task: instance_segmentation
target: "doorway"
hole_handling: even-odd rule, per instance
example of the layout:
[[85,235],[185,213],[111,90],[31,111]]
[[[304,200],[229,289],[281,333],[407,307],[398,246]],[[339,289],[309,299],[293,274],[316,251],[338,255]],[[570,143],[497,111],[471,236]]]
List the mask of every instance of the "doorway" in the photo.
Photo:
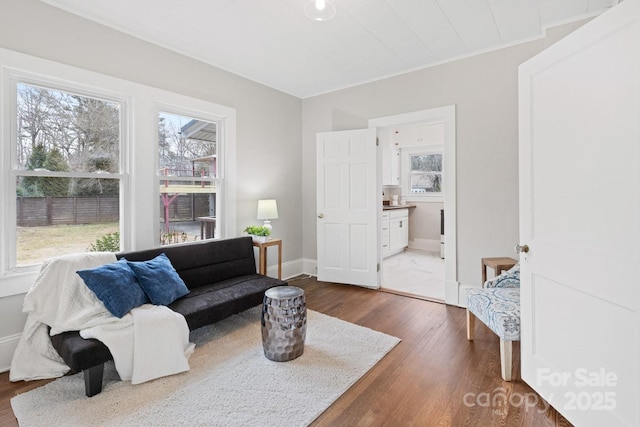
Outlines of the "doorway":
[[[456,251],[456,188],[455,181],[456,177],[455,166],[455,105],[443,107],[392,116],[373,119],[369,120],[369,128],[375,128],[383,133],[385,129],[401,126],[414,125],[432,125],[440,123],[444,125],[443,146],[443,183],[442,200],[444,208],[444,259],[440,266],[444,271],[442,282],[437,282],[436,274],[430,273],[428,279],[424,271],[426,266],[439,257],[439,250],[426,250],[414,241],[409,243],[413,248],[384,259],[381,248],[379,252],[379,259],[382,272],[380,276],[380,286],[384,288],[392,286],[398,288],[393,282],[400,283],[404,282],[410,285],[406,290],[394,289],[398,293],[411,294],[437,300],[444,300],[446,304],[459,305],[458,294]],[[420,280],[428,280],[432,286],[435,283],[442,283],[441,291],[433,293],[433,296],[416,294],[415,282]],[[385,278],[387,269],[392,276],[397,271],[402,271],[404,275],[393,278],[389,277]],[[383,223],[382,212],[380,207],[379,223],[381,228]],[[379,176],[380,193],[383,189],[381,176]],[[378,164],[382,165],[382,158]],[[411,200],[405,202],[410,204]]]

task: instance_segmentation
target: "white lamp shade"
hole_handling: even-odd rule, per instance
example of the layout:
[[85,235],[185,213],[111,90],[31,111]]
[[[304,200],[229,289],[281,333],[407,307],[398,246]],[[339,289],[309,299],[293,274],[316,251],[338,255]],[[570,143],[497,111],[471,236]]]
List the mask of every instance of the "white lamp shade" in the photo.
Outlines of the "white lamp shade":
[[277,219],[278,217],[277,205],[276,200],[272,199],[266,200],[259,200],[258,203],[257,215],[257,219],[268,220],[273,219]]

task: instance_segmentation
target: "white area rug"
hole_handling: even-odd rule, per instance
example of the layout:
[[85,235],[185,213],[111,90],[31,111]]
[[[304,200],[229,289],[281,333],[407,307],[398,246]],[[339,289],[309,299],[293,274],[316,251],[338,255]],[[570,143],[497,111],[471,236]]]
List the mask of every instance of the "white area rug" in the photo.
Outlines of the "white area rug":
[[175,425],[206,426],[256,426],[273,425],[304,426],[309,424],[394,347],[400,339],[309,310],[305,350],[302,356],[290,362],[274,362],[265,358],[262,349],[260,327],[260,306],[193,332],[191,338],[198,346],[191,358],[189,372],[137,385],[119,381],[112,363],[106,364],[103,392],[89,399],[85,396],[83,374],[64,377],[12,399],[11,404],[21,427],[36,426],[171,426]]

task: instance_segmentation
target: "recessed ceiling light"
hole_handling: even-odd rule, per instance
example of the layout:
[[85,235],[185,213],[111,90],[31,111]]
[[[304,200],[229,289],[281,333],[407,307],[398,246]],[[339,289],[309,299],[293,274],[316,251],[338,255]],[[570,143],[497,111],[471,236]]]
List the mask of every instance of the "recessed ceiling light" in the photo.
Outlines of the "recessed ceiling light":
[[310,0],[305,4],[304,11],[305,15],[309,18],[315,21],[327,21],[331,19],[335,16],[336,12],[335,6],[331,0]]

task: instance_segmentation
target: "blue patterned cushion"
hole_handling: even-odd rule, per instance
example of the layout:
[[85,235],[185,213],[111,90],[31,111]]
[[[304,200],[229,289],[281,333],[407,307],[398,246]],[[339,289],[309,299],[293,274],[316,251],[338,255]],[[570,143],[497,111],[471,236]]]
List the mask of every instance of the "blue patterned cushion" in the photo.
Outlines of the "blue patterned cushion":
[[518,262],[512,268],[491,279],[486,281],[483,286],[485,288],[494,288],[498,287],[507,288],[520,288],[520,267]]
[[189,293],[189,291],[181,277],[178,274],[165,254],[163,253],[149,261],[137,262],[127,261],[128,264],[135,274],[140,285],[150,300],[153,305],[169,305],[177,299]]
[[147,297],[137,281],[134,273],[125,261],[120,261],[104,265],[97,268],[77,271],[77,273],[83,280],[86,285],[96,294],[97,298],[101,300],[107,309],[115,316],[121,318],[132,309],[148,302]]
[[516,341],[520,340],[520,288],[494,288],[480,289],[474,288],[467,291],[467,308],[470,311],[502,339],[509,341]]

